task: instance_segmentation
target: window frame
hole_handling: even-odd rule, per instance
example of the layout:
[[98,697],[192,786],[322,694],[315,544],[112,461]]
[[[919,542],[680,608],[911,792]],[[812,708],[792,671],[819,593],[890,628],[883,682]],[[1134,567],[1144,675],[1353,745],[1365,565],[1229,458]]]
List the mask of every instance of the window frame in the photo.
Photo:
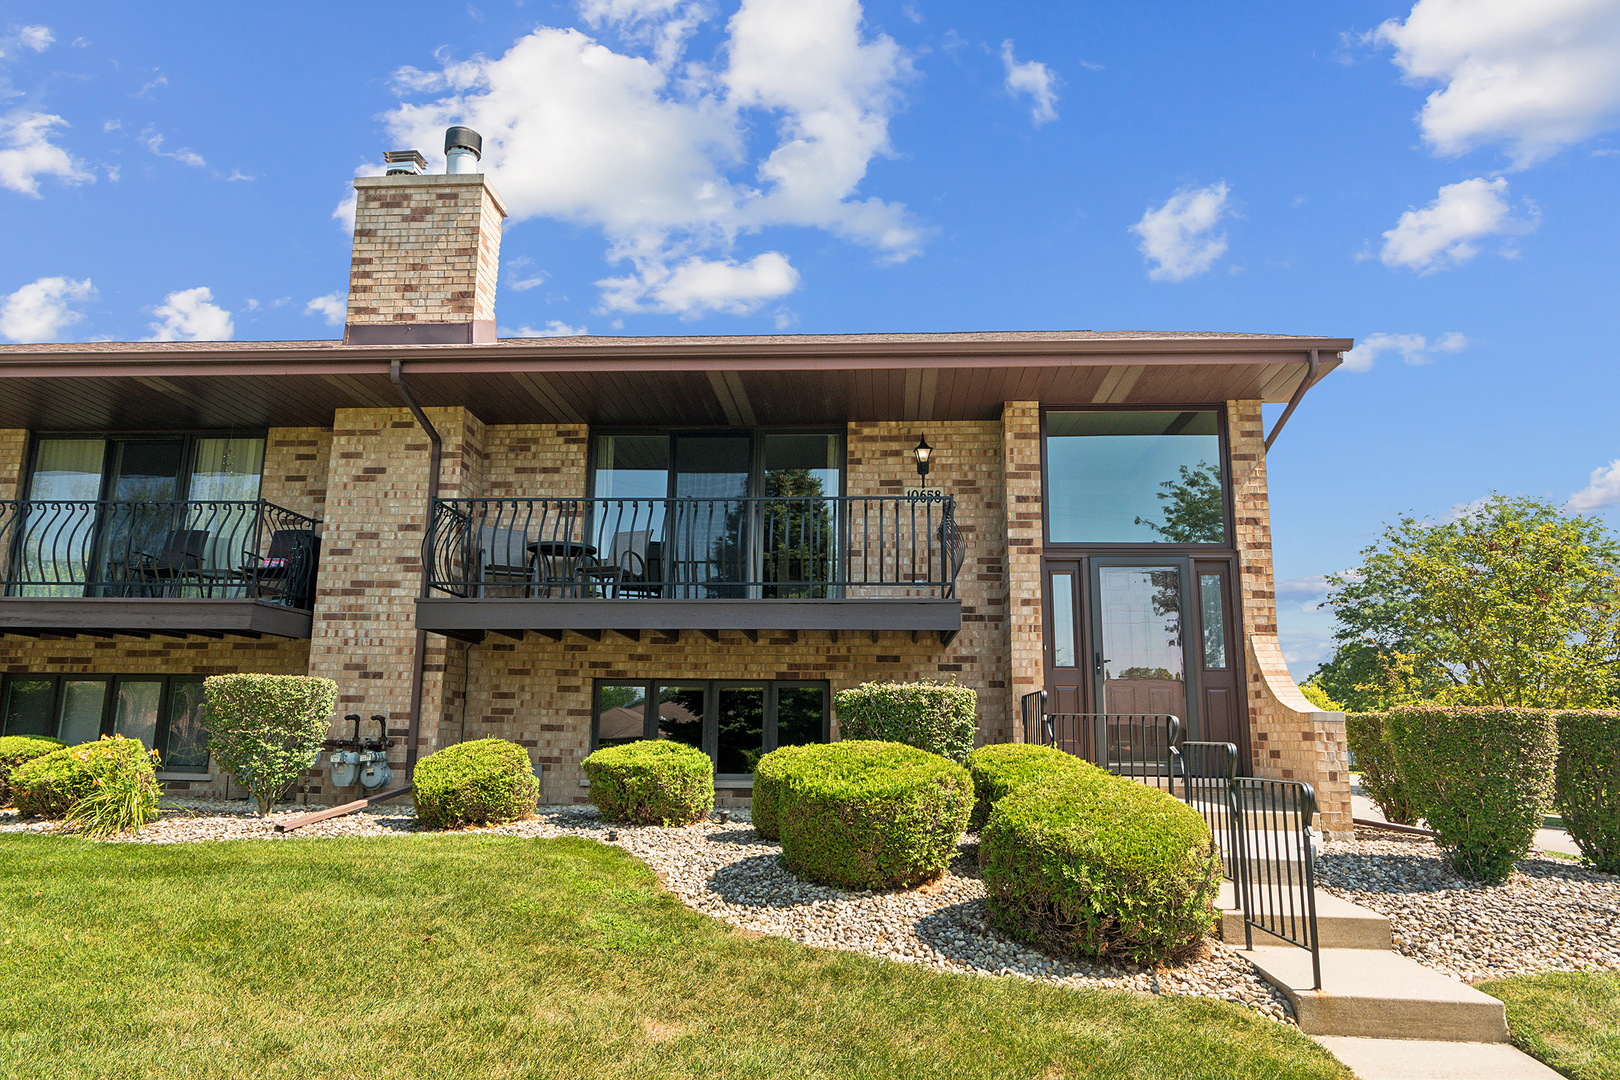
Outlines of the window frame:
[[[203,440],[213,438],[258,438],[265,443],[265,461],[269,453],[268,428],[240,429],[124,430],[117,429],[74,431],[35,430],[30,432],[26,473],[19,487],[20,498],[31,490],[41,441],[50,440],[100,440],[104,443],[97,502],[110,501],[109,487],[114,471],[118,442],[144,442],[183,441],[182,464],[177,483],[183,493],[177,501],[190,501],[192,480],[197,468],[198,444]],[[263,498],[264,465],[260,463],[260,500]]]
[[[1230,443],[1225,402],[1213,403],[1181,403],[1166,405],[1122,404],[1116,405],[1084,404],[1043,404],[1039,410],[1040,470],[1043,549],[1054,556],[1077,557],[1083,553],[1108,554],[1130,554],[1144,551],[1195,554],[1206,558],[1235,553],[1235,497],[1230,455]],[[1216,413],[1220,480],[1222,495],[1224,537],[1222,542],[1193,544],[1148,541],[1120,542],[1054,541],[1051,534],[1048,435],[1048,413],[1100,412],[1173,412],[1211,412]]]
[[[601,689],[621,685],[643,690],[643,739],[657,739],[657,694],[661,687],[702,687],[704,691],[704,711],[700,749],[716,764],[718,760],[719,692],[724,689],[761,687],[764,691],[764,710],[761,752],[768,753],[779,747],[778,711],[780,691],[786,689],[819,689],[824,697],[819,741],[824,744],[831,740],[832,692],[829,680],[727,678],[721,679],[695,679],[673,676],[653,679],[619,678],[592,679],[590,737],[589,752],[594,753],[600,746]],[[752,781],[752,773],[717,773],[716,782],[734,784]]]
[[595,499],[599,438],[603,436],[628,435],[646,436],[664,433],[668,443],[668,465],[665,499],[675,499],[676,457],[675,439],[680,436],[747,436],[750,440],[750,464],[746,498],[764,498],[765,471],[764,462],[766,436],[774,435],[823,435],[836,437],[838,441],[839,490],[826,497],[845,498],[848,482],[847,427],[825,426],[718,427],[701,425],[697,426],[619,426],[591,427],[587,451],[586,499]]
[[157,719],[153,734],[153,746],[160,754],[159,778],[196,780],[211,775],[212,757],[210,750],[201,768],[170,768],[162,757],[167,752],[175,687],[177,683],[202,683],[206,676],[190,674],[166,674],[131,672],[109,673],[53,673],[11,672],[0,676],[0,724],[4,721],[5,711],[10,703],[11,688],[15,680],[52,680],[51,739],[60,735],[66,683],[101,681],[105,686],[98,738],[113,735],[116,722],[118,689],[123,681],[160,682]]

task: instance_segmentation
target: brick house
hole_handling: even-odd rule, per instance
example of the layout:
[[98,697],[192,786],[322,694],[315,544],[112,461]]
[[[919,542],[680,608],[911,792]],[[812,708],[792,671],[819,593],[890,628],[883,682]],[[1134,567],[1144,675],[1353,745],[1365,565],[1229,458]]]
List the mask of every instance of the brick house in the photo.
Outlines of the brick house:
[[[210,763],[201,721],[201,678],[230,671],[314,674],[338,681],[340,714],[384,715],[397,772],[444,744],[497,735],[529,748],[547,802],[583,800],[581,761],[596,745],[653,734],[689,740],[715,757],[722,801],[747,798],[752,760],[775,745],[834,737],[831,694],[863,681],[950,678],[978,689],[982,742],[1025,739],[1021,699],[1045,687],[1054,713],[1173,713],[1190,737],[1233,741],[1250,773],[1313,782],[1329,834],[1351,829],[1342,715],[1315,711],[1290,679],[1276,640],[1262,402],[1295,402],[1351,348],[1347,339],[1211,333],[1046,332],[682,338],[495,339],[494,306],[503,203],[481,173],[423,175],[415,155],[391,154],[392,174],[360,179],[347,320],[343,341],[130,343],[0,346],[0,719],[6,734],[33,731],[79,741],[118,730],[162,750],[169,790],[224,795],[231,785]],[[360,792],[334,786],[323,760],[299,798],[340,803]]]

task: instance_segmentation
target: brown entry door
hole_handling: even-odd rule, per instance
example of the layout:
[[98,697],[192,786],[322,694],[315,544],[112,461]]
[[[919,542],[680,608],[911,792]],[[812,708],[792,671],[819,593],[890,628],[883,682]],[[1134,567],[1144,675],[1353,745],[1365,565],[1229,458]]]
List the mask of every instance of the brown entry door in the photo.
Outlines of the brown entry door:
[[1077,561],[1046,561],[1045,566],[1044,647],[1045,687],[1048,693],[1047,712],[1059,714],[1087,713],[1087,685],[1090,670],[1081,631],[1083,564]]
[[1198,637],[1192,644],[1190,661],[1197,673],[1196,683],[1201,724],[1200,740],[1232,743],[1237,747],[1240,772],[1249,773],[1249,752],[1247,728],[1237,675],[1239,665],[1235,650],[1237,641],[1233,619],[1230,563],[1222,562],[1195,562]]

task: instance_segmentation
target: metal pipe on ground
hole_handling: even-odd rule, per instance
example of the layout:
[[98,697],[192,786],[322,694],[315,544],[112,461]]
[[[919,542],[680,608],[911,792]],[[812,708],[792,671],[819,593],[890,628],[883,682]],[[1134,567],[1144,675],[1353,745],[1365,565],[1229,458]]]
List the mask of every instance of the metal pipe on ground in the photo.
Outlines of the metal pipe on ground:
[[[443,440],[411,394],[402,377],[401,362],[396,359],[390,363],[390,378],[401,398],[430,440],[430,449],[426,503],[420,559],[421,579],[418,598],[426,598],[428,594],[428,545],[432,530],[435,501],[438,495]],[[405,775],[407,780],[413,778],[419,739],[427,632],[418,628],[415,640],[411,696],[407,736]]]
[[1354,825],[1406,834],[1427,836],[1431,837],[1435,835],[1434,831],[1415,826],[1402,825],[1374,819],[1356,817],[1352,819]]
[[387,792],[357,800],[277,824],[274,830],[279,833],[286,833],[311,824],[352,813],[370,806],[402,796],[413,791],[413,785],[408,784],[400,788]]

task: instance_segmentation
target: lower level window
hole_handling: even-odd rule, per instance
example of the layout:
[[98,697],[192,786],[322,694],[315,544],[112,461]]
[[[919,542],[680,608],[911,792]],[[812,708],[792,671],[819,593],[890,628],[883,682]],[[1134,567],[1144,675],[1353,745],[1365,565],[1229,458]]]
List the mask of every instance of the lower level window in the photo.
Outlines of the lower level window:
[[0,686],[0,735],[40,735],[58,738],[71,745],[94,741],[103,735],[120,735],[140,740],[148,749],[159,749],[162,772],[207,773],[209,757],[203,713],[204,699],[202,676],[84,675],[6,675]]
[[659,681],[596,680],[594,687],[592,718],[592,749],[647,739],[672,739],[701,749],[714,760],[717,774],[751,774],[761,755],[782,746],[826,742],[830,727],[830,696],[827,682],[681,680]]

